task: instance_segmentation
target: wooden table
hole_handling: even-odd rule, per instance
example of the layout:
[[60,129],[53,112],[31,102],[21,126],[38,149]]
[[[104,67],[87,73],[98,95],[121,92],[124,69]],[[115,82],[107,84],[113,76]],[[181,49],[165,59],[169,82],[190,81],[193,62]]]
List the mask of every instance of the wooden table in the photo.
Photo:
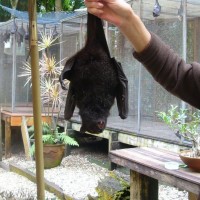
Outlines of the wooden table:
[[145,147],[143,148],[133,148],[116,150],[110,151],[109,156],[112,162],[118,165],[126,167],[130,169],[130,184],[131,200],[158,200],[158,181],[160,181],[187,191],[189,192],[189,200],[200,200],[200,173],[195,172],[187,168],[180,168],[176,170],[170,170],[165,168],[165,163],[167,162],[174,161],[183,164],[178,155],[178,154],[164,150],[153,148],[149,148]]
[[[11,128],[14,127],[20,127],[22,122],[22,116],[29,117],[29,118],[33,117],[33,113],[31,112],[26,112],[23,110],[25,112],[18,112],[20,111],[15,112],[5,111],[7,110],[2,110],[1,113],[1,121],[5,122],[5,158],[7,158],[11,157]],[[47,118],[43,113],[42,115],[42,120],[46,121],[47,119]],[[29,120],[27,124],[29,125],[29,126],[33,124],[33,120]],[[0,140],[1,142],[1,138]]]

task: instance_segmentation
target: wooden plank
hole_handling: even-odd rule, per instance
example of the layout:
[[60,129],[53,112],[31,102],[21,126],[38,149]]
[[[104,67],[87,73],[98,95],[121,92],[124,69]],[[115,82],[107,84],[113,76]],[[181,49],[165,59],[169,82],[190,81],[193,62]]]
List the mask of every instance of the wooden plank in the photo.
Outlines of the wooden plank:
[[11,126],[20,126],[22,121],[21,118],[21,116],[11,116]]
[[24,145],[25,155],[28,161],[29,160],[33,160],[32,156],[30,154],[30,149],[31,147],[29,135],[26,122],[26,119],[23,115],[22,117],[22,121],[21,128],[23,143]]
[[[110,152],[109,155],[111,161],[119,165],[126,167],[144,175],[148,176],[171,185],[191,192],[195,194],[199,194],[200,192],[200,182],[199,173],[191,173],[189,170],[188,172],[183,170],[184,169],[176,170],[169,170],[164,168],[164,164],[162,167],[158,164],[153,163],[149,160],[144,162],[144,157],[142,158],[138,155],[138,151],[137,154],[131,153],[126,149],[122,149],[124,150],[115,150]],[[153,165],[156,165],[160,167],[156,167]],[[197,177],[194,176],[197,175]],[[150,158],[150,153],[149,156]],[[189,176],[190,178],[187,177]]]
[[158,200],[158,182],[157,180],[142,174],[138,173],[134,171],[130,170],[130,200]]
[[[73,198],[64,193],[64,191],[60,187],[53,183],[45,179],[45,189],[50,192],[55,194],[59,199],[63,200],[68,199],[68,200],[72,200]],[[13,163],[9,163],[10,171],[14,172],[27,178],[31,181],[35,183],[36,183],[36,175],[32,172],[17,165]]]
[[200,185],[200,173],[194,172],[189,169],[169,170],[165,168],[165,162],[171,161],[175,161],[181,164],[182,164],[182,162],[178,155],[170,151],[168,155],[165,150],[164,152],[166,153],[159,153],[163,151],[161,149],[157,150],[158,154],[157,155],[151,151],[147,151],[151,148],[133,148],[129,149],[124,149],[112,151],[109,153],[115,155],[121,158],[124,158],[136,163],[140,163],[142,165],[148,166],[155,170],[156,170],[176,176],[186,180]]
[[[32,115],[27,115],[29,116],[25,115],[22,114],[18,116],[11,116],[11,126],[21,126],[22,120],[22,116],[26,116],[25,117],[30,119],[27,121],[27,125],[30,126],[32,126],[34,122],[33,123],[34,119]],[[49,120],[51,119],[46,116],[42,116],[42,121],[48,122],[52,122]]]

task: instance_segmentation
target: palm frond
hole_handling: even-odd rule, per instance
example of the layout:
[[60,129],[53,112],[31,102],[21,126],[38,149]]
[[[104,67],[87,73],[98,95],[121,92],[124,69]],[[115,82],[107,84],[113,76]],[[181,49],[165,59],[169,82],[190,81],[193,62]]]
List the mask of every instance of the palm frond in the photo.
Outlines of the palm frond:
[[78,141],[75,141],[75,139],[65,134],[67,133],[63,132],[61,133],[59,133],[59,140],[63,142],[61,143],[67,144],[73,146],[78,146],[80,145],[76,142]]

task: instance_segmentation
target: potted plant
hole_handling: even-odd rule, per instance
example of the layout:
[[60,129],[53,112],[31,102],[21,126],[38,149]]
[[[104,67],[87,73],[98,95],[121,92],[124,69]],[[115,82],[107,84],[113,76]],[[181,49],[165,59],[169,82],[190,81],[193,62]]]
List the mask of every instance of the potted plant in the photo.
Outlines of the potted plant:
[[168,125],[175,133],[180,135],[181,136],[186,140],[191,142],[192,148],[189,150],[183,151],[180,153],[180,157],[184,163],[188,165],[191,168],[199,171],[200,169],[200,113],[199,111],[191,113],[188,109],[180,109],[176,106],[171,105],[171,108],[166,112],[157,112],[158,115],[160,119]]
[[[42,125],[42,136],[43,142],[44,164],[44,168],[47,169],[55,167],[59,165],[60,165],[61,162],[64,155],[65,148],[65,144],[66,145],[78,146],[78,143],[71,137],[67,135],[66,131],[60,131],[61,128],[57,127],[54,129],[51,128],[50,122],[44,122],[43,120]],[[33,125],[27,129],[30,135],[30,139],[34,138],[34,127]],[[33,156],[35,152],[35,147],[34,142],[30,150],[30,154]]]
[[[51,30],[49,33],[41,33],[41,41],[39,41],[39,51],[41,51],[41,57],[39,63],[41,94],[41,101],[46,114],[47,122],[42,122],[42,137],[44,145],[44,162],[45,168],[49,168],[54,167],[60,164],[64,153],[65,145],[71,145],[78,146],[78,143],[74,139],[67,135],[67,133],[62,131],[60,133],[60,128],[57,126],[61,108],[63,104],[63,100],[64,96],[66,96],[65,92],[61,89],[59,81],[59,76],[63,68],[64,67],[60,65],[61,61],[56,62],[55,56],[51,54],[50,47],[56,44],[57,39],[58,40],[59,36],[55,36]],[[26,81],[25,85],[31,81],[31,68],[29,62],[25,62],[22,67],[22,71],[19,77],[26,77]],[[34,127],[32,126],[28,129],[32,134],[34,137]],[[34,144],[32,148],[32,154],[34,151]],[[57,160],[58,156],[61,159]]]

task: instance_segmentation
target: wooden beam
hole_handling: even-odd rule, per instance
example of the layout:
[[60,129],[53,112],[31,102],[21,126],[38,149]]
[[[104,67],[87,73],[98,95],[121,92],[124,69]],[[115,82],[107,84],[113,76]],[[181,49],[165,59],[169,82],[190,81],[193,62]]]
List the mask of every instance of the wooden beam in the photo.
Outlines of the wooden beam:
[[[113,131],[111,131],[110,133],[109,131],[109,136],[108,141],[109,145],[108,143],[108,151],[119,149],[120,145],[119,141],[118,140],[118,133]],[[117,165],[114,163],[110,161],[109,164],[109,170],[113,170],[117,168]]]
[[5,158],[10,158],[11,156],[11,129],[10,122],[10,118],[6,118],[5,123]]
[[31,146],[30,139],[27,127],[26,120],[25,116],[22,116],[22,120],[21,129],[23,142],[24,146],[25,154],[27,160],[33,160],[32,156],[30,154],[30,150]]
[[[68,200],[73,199],[73,198],[65,194],[63,190],[61,189],[63,188],[61,188],[55,184],[45,179],[44,178],[45,189],[50,192],[55,194],[58,198],[62,200],[68,199],[70,199]],[[9,163],[10,171],[14,172],[29,179],[31,181],[35,183],[36,183],[36,175],[32,172],[17,165],[13,163]]]
[[200,200],[200,199],[198,199],[197,195],[190,192],[189,192],[188,196],[188,200]]
[[130,170],[130,200],[158,200],[158,180],[152,178],[145,175],[143,175],[134,171]]

